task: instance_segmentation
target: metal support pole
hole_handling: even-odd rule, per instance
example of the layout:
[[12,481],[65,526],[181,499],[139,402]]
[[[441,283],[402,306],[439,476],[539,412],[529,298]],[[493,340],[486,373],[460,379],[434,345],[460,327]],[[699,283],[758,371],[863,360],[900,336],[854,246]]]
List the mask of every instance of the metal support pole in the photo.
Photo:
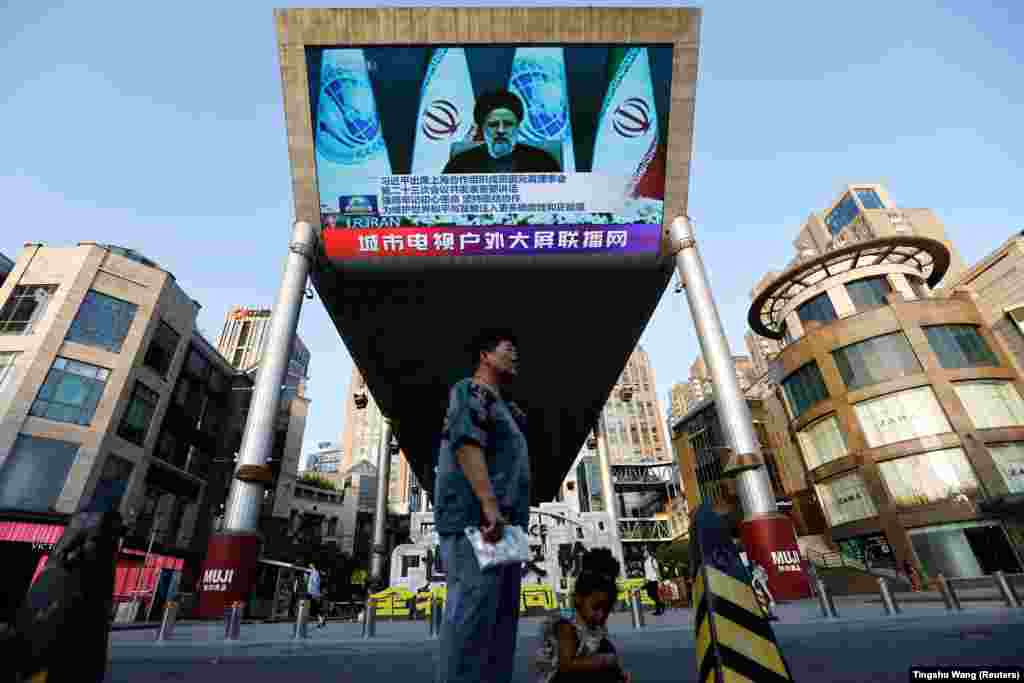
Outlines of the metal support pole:
[[307,626],[310,604],[308,600],[300,600],[298,604],[296,619],[293,636],[293,639],[306,639],[308,636],[308,630]]
[[1010,585],[1003,571],[1000,570],[993,573],[994,579],[1004,601],[1008,607],[1021,607],[1020,602],[1013,589]]
[[373,533],[373,543],[371,559],[370,576],[374,582],[387,580],[383,575],[387,550],[386,537],[386,524],[390,486],[391,443],[392,437],[392,423],[390,419],[385,417],[383,432],[378,460],[377,485]]
[[170,601],[166,603],[161,625],[156,640],[158,642],[163,642],[171,638],[176,624],[178,609],[178,603],[174,601]]
[[671,234],[678,275],[683,283],[704,359],[710,372],[715,394],[716,407],[725,435],[736,459],[760,463],[742,471],[736,476],[736,486],[745,520],[759,516],[777,513],[777,504],[768,474],[762,460],[760,446],[754,430],[750,410],[736,377],[732,354],[714,301],[701,257],[698,251],[689,218],[679,216],[671,223]]
[[621,531],[619,526],[610,461],[603,408],[598,420],[597,435],[597,448],[602,490],[602,498],[604,503],[605,511],[609,518],[613,537],[612,550],[620,564],[620,573],[625,572],[625,563],[624,550],[621,539]]
[[[286,263],[267,335],[268,343],[262,355],[238,459],[238,466],[265,466],[273,448],[275,428],[285,376],[294,342],[302,302],[306,289],[308,275],[314,260],[317,236],[312,226],[305,222],[295,222]],[[225,531],[257,531],[262,507],[264,483],[242,481],[236,478],[233,482],[225,509],[223,527]]]
[[901,610],[890,590],[887,580],[883,577],[879,577],[878,580],[880,591],[886,615],[892,616],[901,612]]
[[364,616],[362,634],[362,638],[367,639],[374,638],[376,634],[376,599],[369,597],[367,600],[364,611]]
[[645,620],[641,604],[641,593],[638,589],[631,592],[631,604],[633,627],[636,631],[645,628]]
[[440,638],[441,627],[443,622],[443,603],[440,598],[435,596],[432,600],[431,616],[432,628],[431,638]]
[[244,609],[244,602],[237,601],[229,608],[225,610],[225,630],[224,639],[227,641],[238,641],[240,634],[240,624],[242,613]]
[[819,602],[822,612],[822,616],[828,619],[836,619],[838,616],[833,597],[826,584],[821,579],[817,579],[816,584]]
[[962,607],[953,587],[942,573],[938,573],[937,580],[939,590],[945,604],[947,610],[962,610]]

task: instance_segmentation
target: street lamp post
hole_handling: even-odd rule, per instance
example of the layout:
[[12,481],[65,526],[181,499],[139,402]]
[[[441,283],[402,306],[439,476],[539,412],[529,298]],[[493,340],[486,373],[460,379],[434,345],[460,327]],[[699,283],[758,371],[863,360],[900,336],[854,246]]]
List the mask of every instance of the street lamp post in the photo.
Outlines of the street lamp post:
[[793,521],[778,511],[775,497],[753,425],[750,410],[735,373],[732,356],[696,243],[690,220],[686,217],[677,217],[671,225],[669,238],[680,281],[685,290],[703,356],[711,374],[717,413],[732,454],[724,469],[725,476],[735,476],[737,492],[743,512],[740,534],[752,562],[756,562],[766,569],[773,594],[788,599],[810,597],[810,586],[801,564],[785,561],[781,567],[776,558],[800,558]]
[[383,575],[386,560],[387,549],[386,536],[386,523],[388,508],[388,499],[390,491],[390,469],[393,446],[393,425],[391,419],[385,417],[383,433],[380,444],[378,462],[377,494],[375,504],[375,509],[373,533],[373,542],[370,569],[370,580],[380,585],[387,579]]

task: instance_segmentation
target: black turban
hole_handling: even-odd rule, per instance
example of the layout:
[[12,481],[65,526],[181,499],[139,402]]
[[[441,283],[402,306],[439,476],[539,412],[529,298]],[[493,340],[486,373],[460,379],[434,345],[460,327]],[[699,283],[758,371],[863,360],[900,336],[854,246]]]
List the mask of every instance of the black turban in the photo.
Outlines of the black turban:
[[483,94],[477,100],[474,110],[474,119],[477,125],[481,127],[488,114],[496,109],[504,108],[513,112],[519,122],[523,121],[524,109],[523,104],[518,96],[507,90],[499,90]]

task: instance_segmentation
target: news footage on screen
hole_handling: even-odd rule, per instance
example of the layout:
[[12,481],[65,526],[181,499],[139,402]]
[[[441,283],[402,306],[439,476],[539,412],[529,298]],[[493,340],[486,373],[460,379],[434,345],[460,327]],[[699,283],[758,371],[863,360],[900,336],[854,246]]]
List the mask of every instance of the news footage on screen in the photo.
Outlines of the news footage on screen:
[[334,236],[332,258],[391,255],[485,255],[557,253],[657,252],[664,215],[665,162],[672,69],[672,45],[576,45],[563,47],[524,46],[308,48],[311,111],[322,226]]

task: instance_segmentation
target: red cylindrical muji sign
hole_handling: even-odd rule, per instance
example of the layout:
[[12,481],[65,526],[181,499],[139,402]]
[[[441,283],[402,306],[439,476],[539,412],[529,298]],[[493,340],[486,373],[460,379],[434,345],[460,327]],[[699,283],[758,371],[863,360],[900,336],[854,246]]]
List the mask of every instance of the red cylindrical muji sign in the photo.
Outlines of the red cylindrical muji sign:
[[792,600],[810,597],[811,593],[810,585],[800,553],[794,526],[792,520],[786,516],[779,514],[741,521],[740,528],[740,535],[752,569],[755,562],[761,566],[767,574],[769,587],[775,599]]
[[199,618],[219,618],[223,616],[224,609],[229,607],[236,601],[245,601],[251,592],[255,583],[259,546],[259,537],[254,534],[217,534],[211,538],[197,587],[200,594],[199,605]]

